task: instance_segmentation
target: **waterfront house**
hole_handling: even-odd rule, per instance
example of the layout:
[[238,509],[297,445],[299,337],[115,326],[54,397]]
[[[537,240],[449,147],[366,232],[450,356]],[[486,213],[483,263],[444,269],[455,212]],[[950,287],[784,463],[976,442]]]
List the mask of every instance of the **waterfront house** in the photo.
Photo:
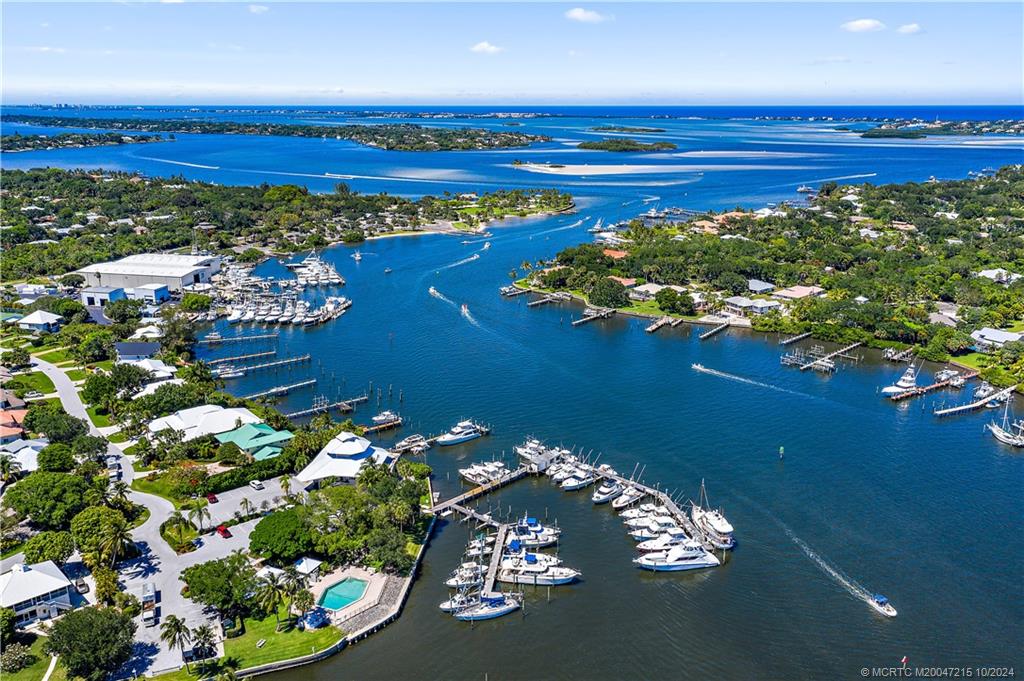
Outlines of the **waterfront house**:
[[278,431],[263,423],[247,423],[236,429],[216,435],[217,441],[223,444],[230,442],[234,443],[244,452],[259,461],[276,457],[280,454],[285,443],[294,437],[290,431]]
[[1002,268],[983,270],[974,274],[978,277],[986,278],[996,283],[1008,286],[1020,279],[1024,276],[1007,270]]
[[17,463],[19,472],[26,474],[38,470],[38,455],[41,450],[49,445],[49,441],[43,437],[38,439],[19,439],[0,444],[0,454],[7,454]]
[[161,360],[149,358],[145,359],[128,361],[118,361],[118,363],[134,365],[150,373],[151,380],[158,381],[168,380],[172,378],[177,371],[177,367],[169,365]]
[[161,347],[159,343],[151,342],[119,342],[114,344],[118,363],[136,362],[148,359],[157,353]]
[[824,289],[818,286],[809,286],[798,285],[779,290],[772,294],[774,297],[781,298],[785,300],[797,300],[809,297],[823,297],[825,293]]
[[162,332],[159,326],[154,324],[140,327],[128,338],[131,340],[150,340],[162,338]]
[[126,295],[124,289],[107,286],[94,286],[81,289],[80,298],[83,305],[90,307],[104,307],[108,304],[120,300],[126,299]]
[[748,290],[755,294],[765,294],[771,292],[776,287],[772,283],[756,279],[748,279],[747,286]]
[[744,316],[765,314],[775,309],[779,309],[781,305],[780,301],[761,299],[751,299],[744,296],[733,296],[723,300],[726,311],[739,316]]
[[57,332],[63,322],[63,317],[42,310],[38,310],[16,321],[17,325],[20,329],[36,332]]
[[975,349],[982,352],[987,352],[1001,348],[1007,343],[1020,341],[1024,338],[1024,334],[1005,331],[988,327],[984,327],[971,333],[971,337],[975,342]]
[[247,408],[227,408],[216,405],[202,405],[196,407],[180,410],[168,416],[155,419],[148,426],[149,432],[155,434],[166,429],[172,429],[182,434],[182,441],[188,441],[207,435],[216,435],[236,429],[247,423],[254,424],[262,421]]
[[388,462],[392,455],[386,450],[372,446],[369,440],[350,432],[342,432],[330,441],[304,469],[294,477],[308,488],[319,486],[324,480],[331,479],[344,484],[353,484],[360,470],[371,460],[380,463]]
[[636,279],[609,275],[607,278],[618,283],[627,288],[630,288],[636,285]]
[[666,288],[670,288],[680,294],[683,294],[687,292],[686,288],[678,285],[668,285],[668,286],[652,283],[647,283],[633,288],[629,293],[629,297],[634,300],[645,301],[652,300],[656,297],[657,293]]
[[170,378],[169,379],[153,381],[147,384],[131,398],[138,399],[153,394],[162,386],[167,385],[183,385],[184,381],[182,379]]
[[20,563],[14,564],[11,570],[0,575],[0,607],[9,608],[15,612],[17,626],[23,626],[39,620],[51,619],[73,608],[71,597],[72,584],[53,561],[45,561],[31,565]]

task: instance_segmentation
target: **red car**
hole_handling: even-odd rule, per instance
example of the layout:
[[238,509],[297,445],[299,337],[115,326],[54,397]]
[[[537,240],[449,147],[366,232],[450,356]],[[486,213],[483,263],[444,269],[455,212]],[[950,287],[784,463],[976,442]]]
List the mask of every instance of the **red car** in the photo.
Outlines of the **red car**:
[[230,538],[232,535],[230,531],[226,525],[221,525],[216,528],[216,532],[223,538]]
[[219,501],[217,497],[214,493],[208,493],[206,496],[208,503],[213,504],[218,502]]

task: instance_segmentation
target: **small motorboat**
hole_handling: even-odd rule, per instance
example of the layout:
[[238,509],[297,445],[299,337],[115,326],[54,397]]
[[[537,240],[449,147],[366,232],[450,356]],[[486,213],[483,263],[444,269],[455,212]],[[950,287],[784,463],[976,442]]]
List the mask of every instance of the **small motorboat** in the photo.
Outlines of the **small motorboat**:
[[454,612],[468,607],[477,603],[477,598],[464,593],[457,593],[446,601],[442,602],[438,607],[444,612]]
[[883,615],[889,617],[896,617],[898,613],[896,610],[885,596],[880,594],[874,594],[868,601],[871,606],[878,612]]
[[617,481],[604,481],[592,495],[592,500],[594,504],[603,504],[611,501],[620,496],[624,492],[622,487]]
[[388,267],[387,266],[384,270],[384,274],[389,274],[393,272],[392,268]]
[[560,483],[560,486],[563,491],[574,491],[582,489],[595,483],[597,478],[593,474],[577,469],[567,478]]
[[612,501],[612,508],[616,510],[624,509],[643,499],[646,495],[643,491],[638,488],[628,484],[624,489],[622,495]]
[[382,425],[392,423],[400,419],[398,414],[390,410],[386,410],[372,417],[371,421],[372,421],[374,425]]
[[491,619],[505,615],[520,609],[522,602],[521,596],[510,594],[498,593],[481,594],[478,603],[457,611],[454,616],[461,621],[477,621]]
[[358,262],[362,260],[362,256],[360,252],[358,250],[352,254],[351,258],[357,262]]

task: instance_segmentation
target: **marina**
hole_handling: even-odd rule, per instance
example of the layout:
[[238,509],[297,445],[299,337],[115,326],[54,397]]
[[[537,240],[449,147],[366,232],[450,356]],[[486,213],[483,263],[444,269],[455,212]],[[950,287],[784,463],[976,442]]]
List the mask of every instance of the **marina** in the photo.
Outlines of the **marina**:
[[698,338],[702,341],[708,339],[729,328],[730,324],[729,322],[724,322],[700,334]]
[[314,385],[318,382],[316,378],[312,378],[290,384],[277,386],[244,396],[242,399],[251,400],[257,400],[269,397],[274,397],[284,395],[296,390]]
[[1018,386],[1014,385],[1001,390],[996,391],[992,394],[969,403],[953,407],[938,409],[933,412],[935,416],[941,417],[965,413],[983,408],[991,403],[1008,398],[1013,394]]
[[800,372],[812,368],[818,369],[830,366],[834,369],[834,358],[841,357],[848,359],[855,360],[858,359],[849,355],[849,351],[858,347],[863,344],[858,341],[836,350],[815,358],[799,366]]
[[614,315],[616,310],[609,308],[591,308],[589,307],[584,310],[583,316],[572,321],[572,326],[575,327],[600,319],[607,319]]

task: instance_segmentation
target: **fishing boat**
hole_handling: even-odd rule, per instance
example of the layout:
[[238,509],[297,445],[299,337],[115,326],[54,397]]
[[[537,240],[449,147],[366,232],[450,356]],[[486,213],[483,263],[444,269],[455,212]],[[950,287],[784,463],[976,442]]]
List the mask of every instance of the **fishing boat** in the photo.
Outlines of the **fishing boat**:
[[912,363],[894,385],[888,386],[881,390],[883,395],[894,395],[904,393],[917,387],[916,379],[918,371]]
[[488,432],[488,429],[471,421],[467,420],[458,423],[446,433],[437,439],[438,446],[449,446],[463,443],[480,437]]
[[520,568],[500,568],[497,574],[497,580],[504,583],[521,584],[526,584],[538,586],[554,586],[568,584],[577,580],[581,573],[574,569],[559,565],[543,565],[538,562],[531,563],[527,561]]
[[732,549],[735,545],[735,540],[733,534],[734,528],[726,519],[721,509],[717,510],[710,508],[703,479],[698,502],[691,506],[691,518],[695,526],[706,535],[707,539],[718,549]]
[[390,410],[386,410],[372,417],[371,421],[375,425],[380,425],[392,423],[400,419],[398,414]]
[[216,378],[226,379],[233,378],[237,378],[245,376],[245,371],[230,365],[223,367],[215,373]]
[[518,550],[519,545],[526,548],[542,548],[557,543],[561,532],[559,528],[547,526],[538,522],[536,518],[524,517],[513,526],[509,528],[508,537],[506,544],[510,550]]
[[795,190],[799,193],[814,193],[814,188],[810,186],[805,185],[801,185]]
[[517,553],[507,553],[501,557],[500,568],[518,569],[528,564],[533,565],[538,564],[544,566],[557,566],[563,562],[558,557],[547,554],[526,551],[525,548],[521,548]]
[[357,262],[358,262],[362,260],[362,256],[360,252],[358,250],[352,254],[351,258]]
[[392,268],[388,267],[387,266],[384,270],[384,274],[389,274],[393,272]]
[[496,618],[518,610],[522,604],[521,596],[497,592],[480,595],[479,602],[463,609],[458,610],[455,614],[456,619],[463,621],[478,621]]
[[889,601],[889,599],[883,595],[879,594],[875,594],[867,601],[876,611],[885,616],[890,617],[896,617],[898,613]]
[[951,380],[959,375],[959,371],[948,368],[937,371],[934,378],[936,382],[947,382]]
[[980,400],[988,397],[996,392],[995,388],[987,382],[982,382],[980,386],[974,391],[974,397]]
[[695,542],[691,541],[672,547],[668,551],[647,553],[633,560],[634,564],[640,568],[659,572],[678,571],[715,567],[721,564],[719,559]]
[[229,324],[234,324],[240,322],[244,314],[244,310],[240,308],[232,308],[232,309],[228,316],[227,320]]
[[622,495],[612,501],[612,507],[616,510],[625,509],[645,497],[647,494],[638,488],[628,484],[624,489]]
[[477,603],[478,601],[476,597],[467,593],[457,593],[437,606],[444,612],[452,613],[468,607]]
[[1018,447],[1024,447],[1024,420],[1019,420],[1011,422],[1009,416],[1009,401],[1007,400],[1003,418],[1001,425],[994,422],[987,424],[986,427],[998,441],[1011,446]]
[[595,504],[602,504],[607,503],[620,496],[623,492],[623,488],[617,481],[604,481],[592,495],[592,502]]
[[445,581],[445,585],[451,588],[466,588],[480,585],[483,581],[483,568],[479,563],[468,562],[463,564],[458,568],[452,572],[451,576]]
[[582,489],[595,483],[597,479],[593,474],[587,471],[577,468],[571,475],[560,483],[560,488],[564,491],[574,491]]
[[421,447],[427,449],[431,446],[424,436],[420,434],[415,434],[405,438],[394,445],[393,449],[399,451]]

